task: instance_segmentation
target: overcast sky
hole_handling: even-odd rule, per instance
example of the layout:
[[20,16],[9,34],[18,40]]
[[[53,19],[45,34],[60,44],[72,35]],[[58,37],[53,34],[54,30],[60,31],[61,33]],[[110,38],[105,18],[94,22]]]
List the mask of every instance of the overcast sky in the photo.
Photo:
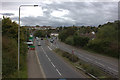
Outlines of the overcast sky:
[[0,17],[4,16],[2,15],[10,17],[12,20],[18,22],[18,18],[19,12],[18,10],[20,5],[32,5],[36,4],[40,5],[39,7],[27,6],[28,7],[23,6],[19,9],[21,9],[21,25],[30,25],[32,26],[37,25],[41,25],[60,26],[68,26],[75,25],[79,26],[83,25],[88,26],[97,26],[101,24],[107,23],[108,21],[110,22],[116,20],[118,20],[118,2],[86,2],[88,1],[82,2],[69,2],[71,1],[63,2],[64,1],[60,2],[46,1],[43,1],[39,2],[4,2],[0,3],[1,6],[2,4],[2,10],[0,10]]

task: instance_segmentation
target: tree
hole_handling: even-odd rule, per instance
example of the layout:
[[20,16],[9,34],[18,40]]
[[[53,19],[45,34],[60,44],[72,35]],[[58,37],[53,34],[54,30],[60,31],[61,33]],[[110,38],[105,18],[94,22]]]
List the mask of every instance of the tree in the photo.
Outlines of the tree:
[[115,57],[118,57],[118,44],[119,46],[118,37],[118,30],[119,32],[118,26],[118,22],[110,23],[109,21],[107,24],[101,25],[103,26],[99,29],[101,30],[98,30],[97,34],[96,32],[96,38],[93,40],[89,42],[88,47],[92,49],[97,52],[107,55]]

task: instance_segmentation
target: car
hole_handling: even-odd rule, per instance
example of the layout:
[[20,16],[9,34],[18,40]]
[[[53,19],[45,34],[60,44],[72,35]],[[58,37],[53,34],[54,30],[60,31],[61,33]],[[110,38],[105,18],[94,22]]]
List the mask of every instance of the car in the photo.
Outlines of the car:
[[38,46],[41,46],[40,42],[38,42]]
[[55,42],[53,41],[55,40],[50,40],[51,43]]
[[43,40],[43,38],[40,39]]

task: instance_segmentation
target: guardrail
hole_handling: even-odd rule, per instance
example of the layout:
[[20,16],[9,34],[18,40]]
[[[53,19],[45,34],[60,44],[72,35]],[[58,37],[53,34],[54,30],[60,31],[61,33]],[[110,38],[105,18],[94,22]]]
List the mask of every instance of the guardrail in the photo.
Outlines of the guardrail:
[[91,74],[87,72],[87,71],[80,67],[76,66],[77,69],[79,69],[91,77],[97,80],[100,80],[98,78]]

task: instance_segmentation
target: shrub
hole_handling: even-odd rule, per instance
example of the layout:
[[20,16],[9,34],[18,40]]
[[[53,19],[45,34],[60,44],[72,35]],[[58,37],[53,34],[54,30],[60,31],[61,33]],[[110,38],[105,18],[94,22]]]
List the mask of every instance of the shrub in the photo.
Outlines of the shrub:
[[69,44],[70,45],[74,45],[74,41],[72,36],[70,36],[66,38],[65,43]]
[[82,37],[74,35],[73,40],[74,40],[74,44],[75,46],[79,46],[83,47],[87,45],[89,40],[89,38],[87,37]]

